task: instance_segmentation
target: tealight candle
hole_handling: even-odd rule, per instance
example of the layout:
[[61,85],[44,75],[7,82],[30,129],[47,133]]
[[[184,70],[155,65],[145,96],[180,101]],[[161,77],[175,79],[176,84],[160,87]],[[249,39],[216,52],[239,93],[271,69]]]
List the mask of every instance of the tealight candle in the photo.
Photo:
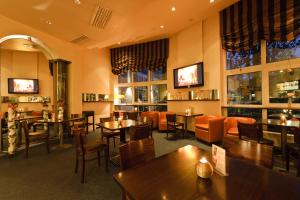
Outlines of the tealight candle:
[[280,117],[280,121],[283,123],[287,122],[286,121],[286,116],[283,114],[281,114]]
[[202,178],[208,178],[213,175],[213,168],[212,166],[204,156],[203,159],[202,157],[198,163],[197,163],[196,167],[197,175]]

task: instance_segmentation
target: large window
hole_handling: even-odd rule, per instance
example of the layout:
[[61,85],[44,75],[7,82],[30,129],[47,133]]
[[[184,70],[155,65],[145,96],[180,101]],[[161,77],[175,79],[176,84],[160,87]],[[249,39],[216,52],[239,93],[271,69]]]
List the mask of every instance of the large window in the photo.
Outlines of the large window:
[[240,74],[228,76],[227,79],[227,84],[228,88],[227,90],[228,100],[228,104],[261,104],[262,100],[261,79],[261,72],[254,72],[252,73]]
[[148,87],[146,86],[136,86],[135,88],[134,86],[135,102],[135,103],[146,102],[148,102]]
[[228,70],[247,67],[261,64],[261,50],[260,45],[257,45],[257,47],[255,49],[243,52],[226,52],[226,69]]
[[157,69],[153,71],[151,71],[151,81],[167,80],[167,76],[166,69],[164,68],[160,68],[158,69]]
[[123,104],[128,104],[132,103],[132,87],[119,87],[118,96],[119,100],[120,98],[120,103]]
[[131,81],[131,73],[129,70],[128,72],[118,75],[118,83],[130,83]]
[[165,84],[156,84],[151,86],[151,103],[167,103],[167,85]]
[[262,118],[262,110],[258,108],[228,108],[227,110],[229,118],[230,117],[234,116],[245,117],[250,117],[256,119],[258,121],[260,121]]
[[288,42],[267,42],[267,53],[266,55],[267,63],[270,63],[285,60],[295,58],[300,58],[300,37],[299,35],[296,39]]
[[270,71],[269,74],[269,99],[270,103],[287,103],[289,97],[291,100],[291,102],[296,103],[300,103],[300,92],[299,88],[300,74],[300,68],[295,68],[293,69],[289,68],[291,69],[286,69],[274,71]]

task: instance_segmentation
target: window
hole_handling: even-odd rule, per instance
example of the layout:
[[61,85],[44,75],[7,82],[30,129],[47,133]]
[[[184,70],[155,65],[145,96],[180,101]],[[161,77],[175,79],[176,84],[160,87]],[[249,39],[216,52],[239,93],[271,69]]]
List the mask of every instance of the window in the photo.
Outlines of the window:
[[288,102],[288,98],[290,97],[293,103],[300,103],[300,91],[299,87],[300,75],[300,68],[295,68],[293,69],[286,69],[274,71],[270,71],[269,74],[269,102],[272,103],[286,103]]
[[286,60],[294,58],[300,58],[300,34],[297,38],[291,41],[285,42],[267,42],[267,51],[266,55],[267,63],[270,63],[279,61]]
[[251,72],[253,73],[240,74],[227,76],[227,86],[228,104],[261,104],[262,100],[261,79],[261,72]]
[[130,87],[119,87],[118,95],[118,99],[119,99],[121,104],[130,103],[128,104],[132,103],[132,88]]
[[137,103],[144,102],[148,102],[148,87],[146,86],[136,86],[138,87],[134,87],[135,98],[135,102]]
[[258,121],[260,121],[262,118],[262,110],[258,108],[227,108],[227,112],[229,117],[235,116],[246,117],[250,117],[256,119]]
[[144,69],[138,72],[133,72],[133,78],[134,82],[147,82],[148,80],[148,70],[146,69]]
[[[280,119],[281,114],[285,115],[287,119],[292,119],[293,117],[296,121],[297,118],[299,121],[300,117],[300,110],[294,110],[296,109],[291,110],[287,109],[268,109],[267,112],[267,118],[270,119]],[[269,132],[270,131],[280,132],[282,131],[280,126],[268,125],[267,127]],[[292,129],[288,128],[288,132],[292,131],[290,130]]]
[[165,84],[156,84],[151,86],[151,103],[167,103],[167,85]]
[[243,52],[226,52],[226,69],[228,70],[247,67],[261,64],[261,50],[260,45],[257,45],[257,47],[255,49]]
[[167,77],[166,68],[160,68],[158,69],[157,69],[153,71],[151,71],[151,81],[166,80],[167,80]]
[[128,72],[118,75],[118,83],[130,83],[131,81],[131,73],[129,70]]

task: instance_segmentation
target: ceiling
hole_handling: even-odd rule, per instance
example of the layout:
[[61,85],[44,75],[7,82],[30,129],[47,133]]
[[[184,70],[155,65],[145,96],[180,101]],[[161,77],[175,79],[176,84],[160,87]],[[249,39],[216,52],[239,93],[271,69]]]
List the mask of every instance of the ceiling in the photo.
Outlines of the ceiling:
[[[213,3],[208,2],[211,0],[80,0],[80,6],[72,0],[10,0],[8,1],[1,1],[0,14],[15,20],[58,38],[88,48],[101,48],[116,45],[121,45],[143,41],[155,38],[160,38],[169,36],[213,14],[239,0],[217,0]],[[91,19],[95,13],[96,6],[98,6],[108,13],[112,11],[105,28],[98,28],[90,25]],[[176,12],[171,11],[172,6],[176,6]],[[159,28],[162,24],[165,28]]]
[[41,50],[39,46],[28,40],[22,39],[9,39],[11,40],[7,40],[2,43],[1,44],[1,49],[8,50],[24,51],[33,52],[40,52]]

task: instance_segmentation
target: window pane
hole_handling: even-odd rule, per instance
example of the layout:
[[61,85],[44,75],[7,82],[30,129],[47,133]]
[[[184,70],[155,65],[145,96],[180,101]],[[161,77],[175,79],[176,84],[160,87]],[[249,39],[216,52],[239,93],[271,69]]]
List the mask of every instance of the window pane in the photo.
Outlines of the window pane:
[[296,68],[292,69],[287,69],[269,72],[269,102],[272,103],[287,103],[288,101],[288,94],[290,97],[292,102],[295,103],[300,103],[300,92],[299,88],[300,72],[300,68]]
[[254,73],[239,74],[235,75],[227,76],[227,84],[228,104],[261,104],[262,95],[261,86],[261,72],[252,72]]
[[138,72],[133,72],[134,83],[135,82],[144,82],[148,81],[148,70],[146,69],[144,69]]
[[166,80],[167,80],[167,77],[166,68],[160,68],[158,69],[157,69],[153,71],[151,71],[151,81]]
[[129,70],[128,72],[118,75],[118,83],[130,83],[131,81],[131,73]]
[[[267,118],[270,119],[280,119],[281,114],[283,114],[285,115],[287,119],[292,119],[293,117],[296,121],[297,118],[299,121],[300,117],[300,110],[296,110],[280,109],[268,109],[267,112]],[[267,127],[269,131],[280,132],[282,131],[280,126],[276,126],[268,125]],[[287,128],[288,132],[289,132],[292,130],[289,128]]]
[[295,58],[300,58],[300,34],[296,39],[288,42],[267,42],[267,63],[268,63],[285,60]]
[[119,99],[121,104],[130,103],[132,103],[132,88],[130,87],[119,87],[118,98]]
[[137,86],[139,87],[134,87],[135,97],[135,102],[148,102],[148,87],[146,86]]
[[247,67],[261,64],[261,52],[260,43],[256,48],[248,51],[242,52],[226,52],[226,69],[228,70]]
[[256,119],[257,121],[261,121],[262,117],[262,110],[258,108],[229,108],[227,109],[228,115],[228,117],[250,117]]
[[151,96],[151,103],[167,103],[167,84],[155,84],[157,85],[152,85]]

